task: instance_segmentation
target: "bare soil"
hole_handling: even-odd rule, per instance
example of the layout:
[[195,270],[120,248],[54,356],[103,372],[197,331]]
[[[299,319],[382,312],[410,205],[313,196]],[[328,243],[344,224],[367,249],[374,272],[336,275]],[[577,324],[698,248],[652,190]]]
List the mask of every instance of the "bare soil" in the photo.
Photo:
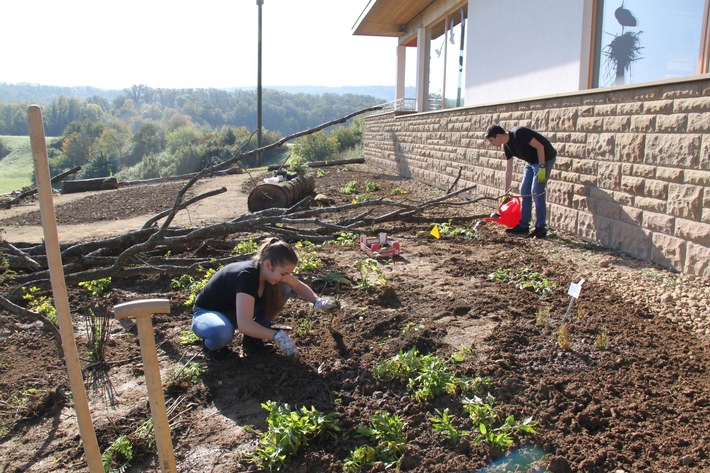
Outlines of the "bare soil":
[[[367,293],[357,286],[362,277],[354,264],[365,256],[356,246],[325,245],[316,249],[324,267],[299,275],[320,293],[339,298],[344,306],[333,316],[315,314],[304,301],[290,301],[283,318],[303,355],[295,362],[276,356],[244,357],[237,334],[229,357],[219,362],[205,357],[198,346],[181,344],[181,334],[190,327],[191,311],[184,303],[189,293],[171,288],[171,276],[113,280],[108,297],[95,299],[79,286],[68,289],[96,434],[103,451],[122,434],[135,440],[134,458],[127,472],[159,471],[155,450],[138,442],[135,432],[150,415],[136,330],[130,322],[111,321],[111,337],[103,367],[89,365],[83,316],[91,309],[109,311],[117,303],[157,297],[170,299],[172,313],[153,317],[167,403],[171,410],[172,437],[179,471],[204,472],[258,471],[242,455],[255,449],[261,432],[267,431],[265,402],[270,400],[334,413],[343,429],[338,442],[328,441],[304,446],[283,472],[340,472],[350,451],[368,442],[354,434],[378,412],[391,412],[406,422],[407,448],[400,471],[427,473],[493,471],[608,472],[710,472],[710,349],[707,329],[709,281],[675,274],[553,231],[545,241],[508,237],[498,223],[479,224],[481,208],[472,205],[437,209],[428,213],[443,224],[455,216],[454,225],[477,226],[474,237],[443,235],[440,240],[429,235],[430,224],[406,222],[385,225],[367,232],[385,231],[401,243],[401,255],[379,265],[388,282]],[[0,309],[0,472],[48,472],[87,471],[65,368],[57,355],[50,335]],[[405,383],[373,377],[374,364],[412,348],[445,359],[463,347],[471,350],[454,369],[459,376],[489,376],[497,413],[538,420],[537,434],[520,437],[503,453],[465,438],[453,445],[433,430],[429,418],[448,407],[460,429],[475,429],[462,411],[461,394],[447,394],[426,402],[416,401]],[[172,205],[176,185],[132,187],[55,200],[61,241],[97,238],[95,231],[125,231],[139,227],[148,218]],[[382,188],[371,195],[421,201],[441,193],[422,184],[384,173],[365,164],[330,169],[316,180],[316,191],[344,204],[353,198],[340,192],[349,181],[376,181]],[[204,186],[226,185],[228,193],[205,200],[191,211],[189,225],[241,216],[250,186],[243,175],[207,180]],[[37,211],[29,205],[11,215],[0,213],[4,239],[18,245],[42,240]],[[547,298],[488,277],[502,268],[518,273],[527,267],[555,285]],[[190,360],[203,363],[204,372],[195,384],[176,381],[176,372]],[[325,285],[316,278],[329,270],[346,275],[353,284]],[[561,347],[559,331],[568,308],[569,349]],[[569,284],[584,278],[581,294],[570,307]],[[392,196],[394,188],[408,190],[408,195]],[[368,471],[385,471],[383,463]]]

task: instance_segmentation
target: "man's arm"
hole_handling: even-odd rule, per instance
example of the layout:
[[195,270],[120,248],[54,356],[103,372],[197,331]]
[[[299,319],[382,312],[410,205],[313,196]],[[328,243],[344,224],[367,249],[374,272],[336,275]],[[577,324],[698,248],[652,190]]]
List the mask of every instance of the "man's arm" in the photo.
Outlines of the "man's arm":
[[545,166],[546,159],[544,145],[541,143],[536,138],[532,138],[529,144],[531,147],[535,148],[537,152],[538,160],[540,166]]

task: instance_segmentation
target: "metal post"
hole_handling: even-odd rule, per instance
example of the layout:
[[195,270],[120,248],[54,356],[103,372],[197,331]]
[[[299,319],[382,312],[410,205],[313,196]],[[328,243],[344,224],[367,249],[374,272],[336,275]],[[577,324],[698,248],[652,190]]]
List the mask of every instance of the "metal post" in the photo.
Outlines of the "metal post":
[[[256,0],[258,8],[258,74],[257,81],[257,147],[262,148],[262,10],[263,0]],[[261,151],[257,155],[257,167],[261,166],[262,162]]]

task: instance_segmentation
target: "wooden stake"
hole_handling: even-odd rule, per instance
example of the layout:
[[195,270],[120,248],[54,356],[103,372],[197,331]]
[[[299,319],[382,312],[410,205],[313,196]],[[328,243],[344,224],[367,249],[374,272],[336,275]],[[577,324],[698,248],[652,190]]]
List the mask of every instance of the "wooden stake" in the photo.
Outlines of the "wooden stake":
[[170,313],[169,299],[148,299],[117,304],[114,308],[114,313],[117,320],[129,317],[134,317],[136,321],[141,352],[151,413],[153,420],[161,473],[176,473],[177,469],[170,433],[161,379],[154,334],[151,318],[154,313]]
[[103,473],[104,471],[99,447],[93,426],[76,346],[66,288],[53,203],[47,152],[41,109],[36,105],[31,105],[28,109],[28,124],[40,207],[40,211],[53,295],[71,389],[81,437],[90,473]]

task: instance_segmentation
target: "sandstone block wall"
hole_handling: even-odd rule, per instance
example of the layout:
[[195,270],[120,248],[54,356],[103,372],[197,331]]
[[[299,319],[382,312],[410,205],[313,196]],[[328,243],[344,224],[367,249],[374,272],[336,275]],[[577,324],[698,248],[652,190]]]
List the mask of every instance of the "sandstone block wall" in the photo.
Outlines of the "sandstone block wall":
[[[382,113],[366,118],[364,155],[368,162],[442,189],[448,189],[461,171],[458,187],[477,186],[473,196],[497,196],[503,193],[505,163],[503,152],[490,146],[483,136],[488,125],[499,122],[506,130],[516,125],[528,126],[547,136],[559,152],[548,188],[548,223],[552,229],[560,229],[578,236],[685,273],[710,277],[710,77],[697,78],[582,92],[517,102],[415,114]],[[524,163],[515,158],[514,186],[518,186]]]

